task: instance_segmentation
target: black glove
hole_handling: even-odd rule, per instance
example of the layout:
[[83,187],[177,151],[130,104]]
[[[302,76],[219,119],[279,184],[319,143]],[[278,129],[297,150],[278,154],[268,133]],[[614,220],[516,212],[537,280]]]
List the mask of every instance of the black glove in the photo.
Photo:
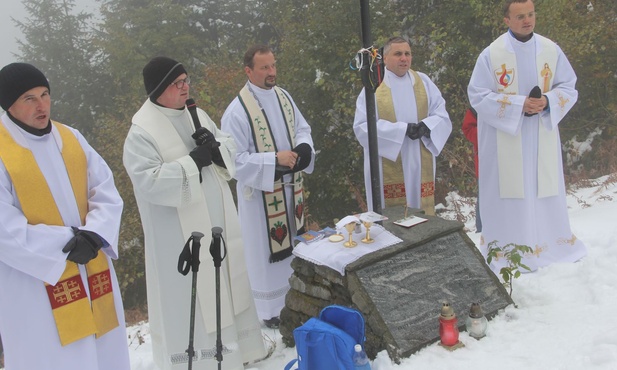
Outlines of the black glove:
[[430,129],[425,125],[426,124],[422,121],[417,124],[415,123],[409,123],[406,132],[406,134],[410,139],[415,140],[419,139],[423,136],[429,138],[430,138]]
[[211,148],[211,162],[215,163],[221,167],[226,167],[219,148],[220,144],[215,138],[212,132],[203,127],[199,127],[192,135],[195,141],[198,146],[204,145]]
[[85,264],[97,256],[98,252],[103,245],[103,240],[97,233],[85,230],[81,230],[76,227],[71,227],[75,235],[65,246],[62,250],[65,253],[69,253],[66,259],[80,264]]
[[296,164],[292,170],[289,167],[278,165],[275,168],[275,181],[278,181],[283,175],[296,172],[301,171],[308,167],[311,161],[312,157],[312,149],[310,145],[306,143],[301,143],[291,150],[297,154]]
[[299,155],[297,157],[296,163],[292,171],[292,172],[296,172],[301,171],[308,167],[311,161],[312,157],[312,149],[308,143],[301,143],[291,150]]
[[[529,94],[529,97],[532,98],[540,98],[542,97],[542,93],[540,88],[538,87],[540,86],[536,86],[534,87],[533,87]],[[525,116],[530,117],[536,115],[537,113],[532,114],[524,113]]]
[[216,142],[215,138],[212,132],[211,132],[204,127],[200,127],[191,135],[194,140],[197,146],[206,145],[212,147],[216,145],[215,142],[219,145],[221,143]]
[[189,154],[194,161],[197,166],[199,171],[204,167],[208,166],[212,164],[212,151],[211,146],[204,144],[198,146],[192,150]]
[[212,147],[211,152],[212,162],[217,165],[221,167],[226,168],[226,166],[220,151],[219,147]]

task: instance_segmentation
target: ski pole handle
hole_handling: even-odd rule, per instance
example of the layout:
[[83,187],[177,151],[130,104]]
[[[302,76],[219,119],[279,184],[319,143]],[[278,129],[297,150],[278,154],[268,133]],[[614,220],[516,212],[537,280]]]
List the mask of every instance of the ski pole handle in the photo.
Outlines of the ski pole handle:
[[193,238],[192,257],[192,271],[195,272],[199,271],[199,267],[200,261],[199,259],[201,243],[200,241],[204,236],[204,234],[200,232],[193,232],[191,237]]
[[[187,241],[179,257],[178,262],[178,272],[186,276],[191,269],[196,272],[199,268],[199,250],[201,245],[200,241],[204,234],[199,232],[193,232],[191,236]],[[190,244],[193,240],[193,247],[191,251]]]

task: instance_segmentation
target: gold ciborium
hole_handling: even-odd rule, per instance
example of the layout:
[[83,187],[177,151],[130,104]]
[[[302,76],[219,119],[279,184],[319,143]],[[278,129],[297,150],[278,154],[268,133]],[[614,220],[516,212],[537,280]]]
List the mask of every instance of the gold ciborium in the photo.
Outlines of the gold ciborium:
[[348,241],[343,243],[344,246],[350,248],[357,246],[357,244],[356,242],[352,240],[352,235],[354,231],[356,223],[355,222],[351,222],[347,224],[346,223],[345,228],[349,234],[349,239]]
[[370,227],[371,227],[373,223],[372,221],[368,221],[362,220],[362,224],[364,225],[366,229],[366,233],[365,238],[364,237],[361,241],[364,243],[369,244],[374,242],[375,240],[371,238],[370,233]]

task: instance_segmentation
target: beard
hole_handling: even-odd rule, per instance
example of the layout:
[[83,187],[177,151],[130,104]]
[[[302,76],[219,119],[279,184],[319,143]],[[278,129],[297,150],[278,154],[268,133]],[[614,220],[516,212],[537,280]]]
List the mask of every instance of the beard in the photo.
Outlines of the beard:
[[274,77],[270,78],[266,78],[264,82],[264,85],[267,87],[271,88],[275,86],[276,86],[276,78]]

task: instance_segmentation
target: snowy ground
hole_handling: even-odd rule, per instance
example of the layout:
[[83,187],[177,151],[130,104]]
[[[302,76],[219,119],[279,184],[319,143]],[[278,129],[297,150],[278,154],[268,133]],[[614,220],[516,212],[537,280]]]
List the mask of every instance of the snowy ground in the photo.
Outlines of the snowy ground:
[[[514,282],[513,299],[519,308],[509,306],[490,321],[487,337],[478,341],[461,332],[460,339],[466,346],[451,353],[436,344],[429,346],[396,365],[383,350],[372,363],[372,370],[450,370],[454,369],[495,370],[566,370],[617,369],[617,174],[591,181],[586,187],[574,189],[568,197],[569,214],[573,233],[587,245],[588,255],[578,263],[553,265],[531,274],[525,274]],[[144,323],[128,328],[132,370],[157,370],[153,364],[148,324]],[[279,332],[263,327],[263,335],[275,349],[269,359],[247,366],[245,370],[282,370],[287,362],[295,357],[295,349],[284,347]],[[475,233],[472,200],[460,198],[455,194],[449,194],[445,217],[455,219],[457,213],[463,216],[471,239],[478,245],[480,234]]]

